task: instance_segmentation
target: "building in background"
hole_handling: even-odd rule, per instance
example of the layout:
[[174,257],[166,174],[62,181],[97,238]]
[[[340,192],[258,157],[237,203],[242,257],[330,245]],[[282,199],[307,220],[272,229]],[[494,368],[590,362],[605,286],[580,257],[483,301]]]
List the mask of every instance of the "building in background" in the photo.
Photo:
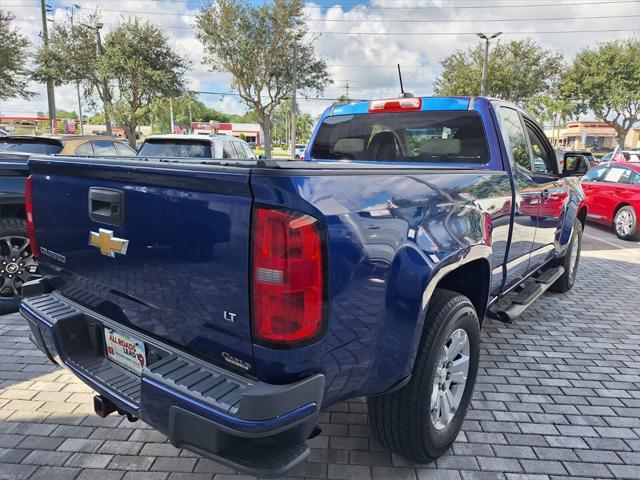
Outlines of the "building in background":
[[247,142],[255,142],[256,145],[261,145],[263,142],[263,132],[261,128],[258,124],[242,123],[224,123],[213,121],[209,122],[193,122],[191,125],[192,132],[196,134],[207,135],[211,135],[222,134],[242,138]]
[[[545,132],[555,147],[570,150],[580,150],[585,149],[595,151],[612,151],[617,145],[615,130],[610,126],[604,123],[596,121],[575,121],[567,124],[566,127],[553,130],[548,128]],[[631,129],[625,140],[625,147],[632,149],[640,147],[640,125]]]

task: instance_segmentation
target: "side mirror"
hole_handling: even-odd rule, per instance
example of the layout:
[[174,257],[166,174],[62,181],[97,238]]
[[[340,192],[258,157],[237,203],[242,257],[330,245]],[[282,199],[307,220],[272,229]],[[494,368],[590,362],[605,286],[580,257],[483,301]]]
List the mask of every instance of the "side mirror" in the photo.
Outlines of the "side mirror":
[[584,156],[571,153],[565,153],[563,159],[564,157],[564,164],[563,169],[561,173],[563,177],[582,175],[583,171],[582,166],[585,165],[586,160]]

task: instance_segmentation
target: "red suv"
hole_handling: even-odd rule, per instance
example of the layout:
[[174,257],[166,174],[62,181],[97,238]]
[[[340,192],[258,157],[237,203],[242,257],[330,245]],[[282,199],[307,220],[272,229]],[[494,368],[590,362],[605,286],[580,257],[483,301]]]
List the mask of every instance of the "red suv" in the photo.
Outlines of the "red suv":
[[587,197],[587,216],[589,220],[611,226],[619,238],[627,240],[633,240],[638,238],[638,216],[640,212],[640,164],[623,162],[613,162],[597,166],[588,171],[581,179],[582,187]]

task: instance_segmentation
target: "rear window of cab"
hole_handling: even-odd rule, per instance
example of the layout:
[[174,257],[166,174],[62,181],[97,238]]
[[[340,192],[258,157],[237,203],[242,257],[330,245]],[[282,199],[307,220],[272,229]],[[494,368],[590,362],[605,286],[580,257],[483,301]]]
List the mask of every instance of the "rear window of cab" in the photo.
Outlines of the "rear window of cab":
[[488,163],[490,159],[487,142],[480,115],[473,111],[408,111],[368,114],[361,114],[330,116],[324,119],[313,142],[311,158],[315,160],[338,160],[396,162],[482,164]]

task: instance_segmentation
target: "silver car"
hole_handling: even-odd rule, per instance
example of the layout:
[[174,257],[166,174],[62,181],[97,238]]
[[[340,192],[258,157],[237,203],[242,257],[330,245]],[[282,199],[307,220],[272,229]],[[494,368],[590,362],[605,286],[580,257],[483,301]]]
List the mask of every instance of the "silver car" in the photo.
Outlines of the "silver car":
[[137,157],[188,158],[217,159],[257,160],[256,156],[248,144],[242,140],[232,136],[226,135],[209,136],[192,134],[188,135],[178,134],[165,134],[161,135],[154,135],[146,138],[138,153]]

